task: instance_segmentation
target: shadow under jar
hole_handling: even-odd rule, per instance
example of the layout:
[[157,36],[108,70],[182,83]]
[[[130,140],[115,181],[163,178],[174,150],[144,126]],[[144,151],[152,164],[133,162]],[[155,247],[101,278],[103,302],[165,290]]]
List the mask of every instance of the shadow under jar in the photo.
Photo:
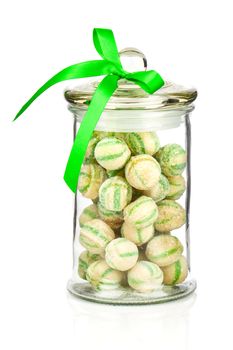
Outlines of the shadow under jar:
[[[113,304],[144,304],[164,302],[182,298],[195,290],[197,284],[190,274],[190,187],[191,183],[190,164],[190,145],[191,139],[190,114],[194,108],[192,104],[197,95],[196,89],[189,89],[167,82],[162,88],[152,95],[148,95],[139,87],[128,81],[120,80],[118,88],[108,103],[100,118],[89,144],[79,178],[78,190],[75,196],[74,214],[73,273],[68,283],[68,290],[75,295],[91,301]],[[65,92],[65,97],[69,104],[69,110],[74,114],[74,138],[98,83],[94,82]]]

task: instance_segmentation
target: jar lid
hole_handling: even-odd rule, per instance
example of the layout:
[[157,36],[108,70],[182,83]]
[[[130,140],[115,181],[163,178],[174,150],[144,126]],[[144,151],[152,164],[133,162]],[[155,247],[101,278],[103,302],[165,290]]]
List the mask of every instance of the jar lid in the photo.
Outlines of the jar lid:
[[[193,109],[192,102],[197,98],[197,90],[193,88],[187,88],[168,81],[158,90],[153,94],[149,94],[147,93],[137,85],[125,79],[121,79],[118,83],[118,88],[110,99],[106,106],[105,110],[172,110],[177,109],[188,110]],[[70,89],[65,90],[65,99],[74,107],[81,109],[87,109],[89,103],[98,85],[101,80],[99,80]],[[145,55],[137,49],[132,48],[128,48],[123,50],[119,53],[124,69],[129,72],[137,71],[147,69],[147,61]]]

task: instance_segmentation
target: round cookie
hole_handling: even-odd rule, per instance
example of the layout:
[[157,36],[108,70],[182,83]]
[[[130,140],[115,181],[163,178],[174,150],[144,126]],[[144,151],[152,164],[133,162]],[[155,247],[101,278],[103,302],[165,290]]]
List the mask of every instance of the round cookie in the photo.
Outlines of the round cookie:
[[160,164],[161,168],[163,174],[167,176],[174,176],[181,175],[186,165],[186,161],[187,157],[186,152],[180,145],[176,144],[168,144],[160,149],[156,156]]
[[96,137],[92,137],[89,142],[87,148],[84,161],[85,164],[90,164],[94,162],[95,162],[94,152],[97,142],[98,144],[99,139]]
[[132,242],[124,238],[118,238],[113,240],[106,246],[105,251],[105,259],[108,265],[112,268],[121,271],[126,271],[133,267],[136,263],[138,258],[138,250],[136,245]]
[[184,208],[178,203],[172,200],[168,200],[166,199],[156,204],[158,205],[158,212],[159,214],[157,219],[155,223],[155,230],[161,232],[171,231],[180,227],[185,224],[186,218],[186,213]]
[[118,229],[122,225],[123,219],[123,212],[121,211],[111,211],[107,209],[99,202],[98,205],[98,209],[99,217],[113,229]]
[[91,204],[84,209],[79,217],[79,223],[80,227],[87,222],[92,220],[95,219],[99,218],[99,215],[97,206],[95,204]]
[[162,234],[164,235],[159,235],[154,237],[147,245],[145,255],[146,253],[147,258],[151,261],[162,267],[165,266],[169,265],[178,260],[181,255],[183,251],[183,247],[181,243],[178,238],[171,235]]
[[79,276],[83,279],[86,279],[86,273],[88,268],[90,264],[101,259],[100,255],[96,254],[91,254],[91,253],[87,251],[84,251],[80,254],[79,259],[78,268],[78,272]]
[[115,270],[108,266],[105,260],[98,260],[90,265],[87,270],[86,276],[87,280],[91,283],[92,287],[97,290],[111,290],[116,289],[120,287],[120,283],[122,282],[124,274],[122,272]]
[[160,166],[158,162],[150,155],[145,154],[143,155],[139,155],[131,157],[125,168],[125,174],[126,178],[130,185],[139,190],[147,190],[153,187],[159,180],[161,172]]
[[113,211],[119,211],[123,210],[128,203],[130,203],[132,196],[132,189],[125,179],[119,176],[115,176],[108,179],[102,184],[99,190],[99,200],[102,206],[107,209]]
[[170,185],[170,189],[167,195],[166,194],[166,199],[176,200],[180,198],[183,194],[185,192],[186,186],[184,177],[181,175],[176,176],[168,177],[168,180]]
[[85,248],[90,252],[96,254],[103,254],[105,248],[108,243],[115,238],[115,235],[113,230],[103,221],[99,219],[95,219],[90,221],[89,221],[83,225],[82,226],[80,230],[80,234],[79,238],[81,245]]
[[131,132],[126,134],[125,139],[125,140],[129,147],[133,155],[137,155],[144,154],[154,155],[159,149],[160,147],[160,143],[157,134],[153,132]]
[[124,218],[125,222],[129,224],[134,226],[136,228],[144,228],[153,225],[153,224],[156,220],[158,216],[158,209],[156,204],[153,199],[150,198],[150,197],[142,196],[136,200],[128,205],[124,210]]
[[140,246],[146,243],[153,237],[154,233],[154,227],[153,225],[143,228],[137,228],[134,226],[126,222],[122,225],[121,230],[121,236],[131,241],[137,245],[138,246]]
[[188,272],[188,265],[185,257],[184,256],[180,256],[178,260],[170,265],[167,266],[162,268],[162,269],[164,276],[164,284],[167,285],[173,285],[181,283],[187,278]]
[[163,175],[161,174],[158,182],[151,188],[149,190],[143,191],[143,194],[150,197],[156,202],[158,202],[162,200],[168,195],[170,188],[169,182],[167,178]]
[[83,165],[80,173],[78,185],[78,189],[83,196],[90,199],[96,199],[98,196],[98,192],[101,185],[104,181],[106,177],[106,176],[105,172],[103,168],[96,164],[86,164],[84,165]]
[[104,138],[98,142],[95,148],[94,154],[97,161],[102,167],[108,170],[115,170],[123,168],[126,163],[130,157],[131,153],[126,143],[122,140],[115,137],[106,137]]
[[160,287],[163,281],[163,273],[159,266],[151,262],[145,261],[141,260],[143,261],[136,262],[138,263],[128,272],[128,284],[134,289],[139,292],[146,293],[146,292],[150,292]]

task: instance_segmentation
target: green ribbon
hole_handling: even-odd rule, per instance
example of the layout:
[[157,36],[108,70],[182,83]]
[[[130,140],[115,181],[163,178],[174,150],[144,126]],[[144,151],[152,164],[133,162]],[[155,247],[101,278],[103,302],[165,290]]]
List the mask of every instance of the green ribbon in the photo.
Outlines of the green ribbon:
[[55,75],[42,86],[38,90],[22,107],[14,119],[15,120],[29,107],[34,100],[50,87],[59,82],[72,79],[83,78],[106,75],[97,87],[80,126],[71,150],[64,175],[64,180],[72,191],[76,192],[80,170],[85,157],[86,150],[92,134],[101,115],[107,103],[118,86],[118,80],[123,78],[131,81],[138,85],[149,94],[153,94],[158,89],[163,86],[164,82],[160,75],[154,70],[129,73],[123,69],[118,52],[114,36],[112,30],[95,28],[93,31],[93,40],[95,48],[103,60],[94,60],[72,65],[64,69]]

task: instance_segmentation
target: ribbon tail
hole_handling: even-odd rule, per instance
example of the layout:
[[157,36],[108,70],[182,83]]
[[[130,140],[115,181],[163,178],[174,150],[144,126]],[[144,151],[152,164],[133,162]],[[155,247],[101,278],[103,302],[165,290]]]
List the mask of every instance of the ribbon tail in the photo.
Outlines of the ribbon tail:
[[65,172],[64,179],[69,188],[75,193],[77,189],[78,180],[82,164],[84,160],[87,147],[90,139],[98,121],[107,103],[116,89],[118,85],[117,83],[120,78],[114,75],[108,75],[101,81],[96,90],[93,96],[92,100],[84,117],[82,121],[74,142],[71,150],[69,158],[67,163]]
[[14,119],[15,120],[31,105],[34,100],[50,87],[59,82],[67,80],[81,78],[85,78],[95,76],[105,75],[109,73],[110,69],[113,65],[112,63],[104,60],[95,60],[91,61],[88,61],[77,64],[72,65],[64,69],[55,75],[50,79],[42,86],[38,89],[36,93],[26,102],[17,114]]

